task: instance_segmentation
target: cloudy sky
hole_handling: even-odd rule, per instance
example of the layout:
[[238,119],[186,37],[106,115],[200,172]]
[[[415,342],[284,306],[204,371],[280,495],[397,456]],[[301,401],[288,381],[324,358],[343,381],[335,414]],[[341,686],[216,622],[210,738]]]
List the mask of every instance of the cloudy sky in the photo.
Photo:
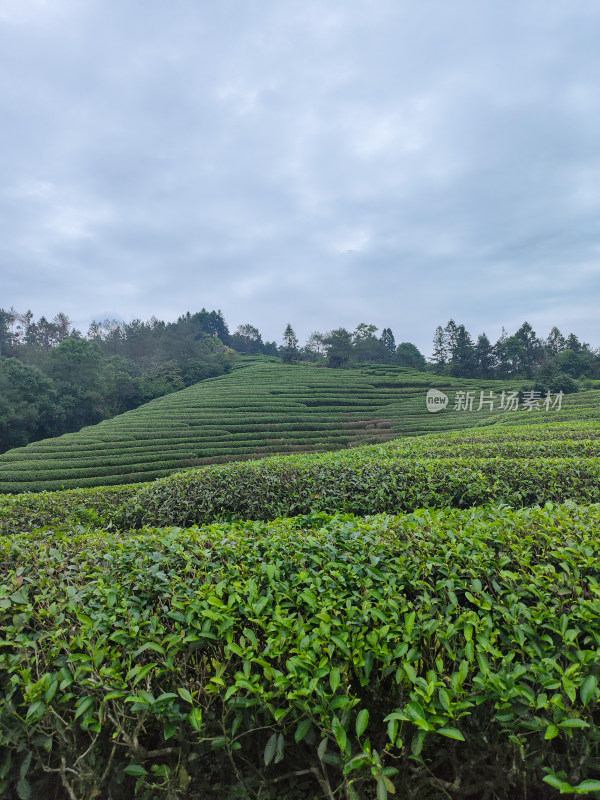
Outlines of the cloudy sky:
[[277,0],[0,0],[0,306],[50,317],[63,310],[84,333],[91,319],[174,318],[188,310],[221,308],[232,332],[242,322],[257,325],[265,338],[279,340],[288,320],[303,342],[310,333],[365,322],[393,329],[397,341],[411,340],[429,354],[435,327],[451,318],[495,339],[503,326],[511,333],[526,319],[545,337],[553,324],[600,346],[600,6],[597,0]]

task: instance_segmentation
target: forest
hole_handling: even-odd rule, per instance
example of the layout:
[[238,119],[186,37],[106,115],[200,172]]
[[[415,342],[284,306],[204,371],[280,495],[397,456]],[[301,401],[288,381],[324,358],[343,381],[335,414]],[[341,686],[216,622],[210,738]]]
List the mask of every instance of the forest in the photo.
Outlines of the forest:
[[428,361],[415,344],[405,341],[397,344],[391,327],[384,327],[379,335],[375,324],[359,323],[353,332],[341,327],[323,333],[314,331],[302,347],[290,323],[283,332],[281,343],[264,341],[258,327],[243,323],[232,334],[221,311],[188,312],[172,322],[136,319],[128,323],[116,320],[93,321],[86,334],[74,328],[65,313],[35,321],[32,312],[21,314],[13,309],[0,309],[0,453],[33,441],[74,431],[133,409],[153,399],[230,371],[238,355],[272,356],[290,364],[306,361],[321,364],[326,368],[351,369],[368,363],[391,364],[455,377],[493,379],[522,378],[538,388],[569,393],[577,390],[580,382],[600,377],[600,353],[571,333],[565,336],[554,326],[546,339],[539,338],[527,321],[511,336],[504,331],[495,344],[483,333],[474,341],[464,325],[451,321],[435,330],[431,357]]

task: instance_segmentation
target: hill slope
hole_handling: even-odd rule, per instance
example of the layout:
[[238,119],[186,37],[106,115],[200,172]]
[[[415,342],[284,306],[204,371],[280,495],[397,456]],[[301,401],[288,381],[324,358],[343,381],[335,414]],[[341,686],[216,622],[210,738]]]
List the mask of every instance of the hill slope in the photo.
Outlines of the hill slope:
[[[407,796],[462,796],[520,800],[552,797],[554,791],[597,795],[598,747],[600,630],[598,573],[600,514],[600,499],[600,435],[598,391],[570,396],[560,412],[512,412],[489,416],[418,412],[425,391],[420,386],[397,388],[397,405],[375,394],[358,419],[374,420],[383,409],[405,409],[396,426],[410,432],[480,420],[481,425],[331,453],[284,455],[247,462],[208,465],[149,483],[0,496],[0,626],[5,633],[0,698],[0,720],[11,735],[0,781],[1,796],[53,796],[59,772],[73,797],[175,797],[183,787],[189,798],[226,797],[232,773],[249,787],[275,786],[279,799],[348,797],[346,776],[352,775],[357,797]],[[327,391],[314,387],[302,396],[326,407]],[[181,417],[192,431],[190,411]],[[34,681],[29,666],[36,655]]]
[[[264,457],[268,455],[328,451],[357,445],[383,442],[393,438],[488,424],[505,415],[513,421],[531,422],[534,418],[580,419],[597,417],[599,392],[587,392],[565,398],[561,412],[504,412],[486,407],[476,411],[480,391],[499,393],[507,384],[443,378],[406,369],[372,366],[360,370],[338,371],[310,365],[287,365],[247,361],[231,374],[201,382],[185,390],[158,399],[128,413],[74,433],[17,448],[0,456],[0,492],[34,491],[130,483],[150,480],[192,467],[221,462]],[[424,400],[429,386],[448,392],[451,402],[447,410],[436,414],[428,413]],[[458,391],[472,391],[476,400],[472,411],[452,411],[452,403]]]

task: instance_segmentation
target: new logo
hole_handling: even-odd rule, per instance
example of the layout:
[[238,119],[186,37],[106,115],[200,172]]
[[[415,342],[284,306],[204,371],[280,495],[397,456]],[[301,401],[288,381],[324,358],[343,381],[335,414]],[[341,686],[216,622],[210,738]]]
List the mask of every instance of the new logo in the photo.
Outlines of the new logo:
[[446,408],[448,404],[449,400],[448,396],[439,390],[431,389],[427,391],[426,400],[426,406],[428,411],[432,413],[436,413]]

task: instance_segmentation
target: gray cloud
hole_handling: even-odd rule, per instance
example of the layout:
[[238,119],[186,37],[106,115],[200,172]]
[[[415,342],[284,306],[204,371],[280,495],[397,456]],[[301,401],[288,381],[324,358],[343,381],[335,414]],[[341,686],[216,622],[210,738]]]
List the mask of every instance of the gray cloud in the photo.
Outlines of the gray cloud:
[[392,327],[398,340],[410,339],[428,352],[435,327],[453,317],[476,335],[484,329],[492,338],[528,319],[544,336],[554,323],[598,345],[600,168],[599,13],[595,0],[498,4],[490,0],[426,1],[419,4],[355,0],[263,2],[258,6],[235,0],[210,5],[181,0],[167,7],[160,2],[107,4],[97,0],[1,0],[0,11],[0,305],[32,309],[36,316],[64,311],[84,330],[91,319],[105,316],[174,318],[189,309],[221,308],[232,328],[246,321],[260,326],[264,339],[279,339],[288,320],[305,339],[312,330],[368,322]]

